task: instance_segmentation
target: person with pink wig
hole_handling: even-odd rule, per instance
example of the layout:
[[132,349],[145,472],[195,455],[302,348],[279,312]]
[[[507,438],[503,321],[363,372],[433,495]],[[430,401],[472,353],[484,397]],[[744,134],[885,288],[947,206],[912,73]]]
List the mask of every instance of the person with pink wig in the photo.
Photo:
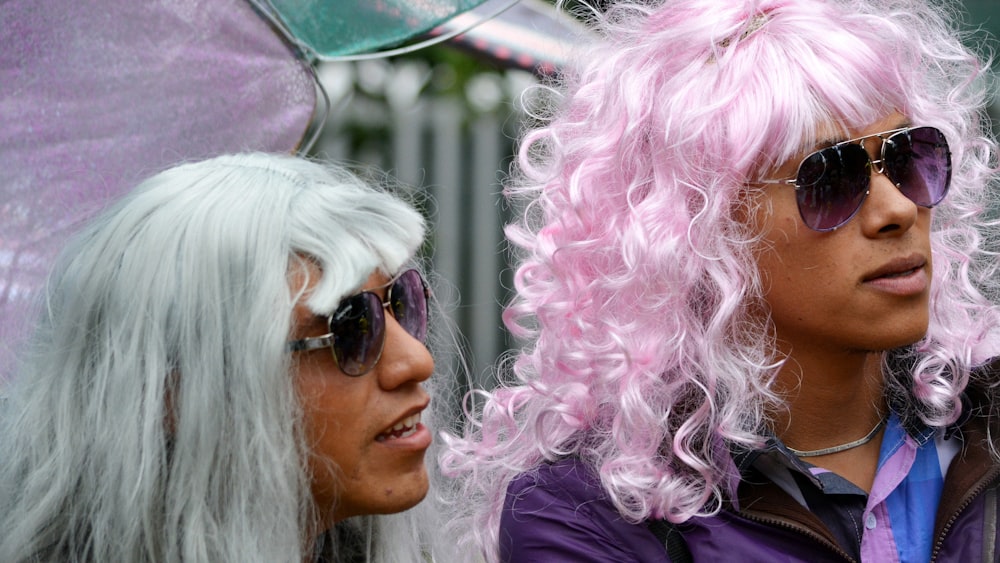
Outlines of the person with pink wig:
[[470,396],[465,435],[451,436],[440,460],[458,502],[452,526],[466,548],[490,561],[999,561],[998,367],[990,361],[1000,353],[996,147],[985,112],[987,68],[964,43],[954,5],[930,0],[668,0],[661,3],[617,4],[590,19],[600,38],[561,76],[553,115],[525,134],[508,193],[524,206],[523,220],[507,229],[521,255],[515,278],[517,294],[504,319],[525,345],[501,368],[499,388]]

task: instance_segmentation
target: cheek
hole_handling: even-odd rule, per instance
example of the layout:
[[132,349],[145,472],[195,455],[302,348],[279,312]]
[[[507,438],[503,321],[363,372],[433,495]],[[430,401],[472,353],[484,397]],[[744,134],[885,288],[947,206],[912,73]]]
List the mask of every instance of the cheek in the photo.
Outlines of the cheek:
[[753,210],[751,227],[758,237],[755,256],[763,281],[776,280],[792,271],[813,269],[823,265],[819,257],[826,255],[825,241],[835,238],[809,229],[802,221],[795,197],[795,191],[791,186],[779,185],[771,185],[757,193],[753,199]]
[[365,438],[368,434],[361,424],[365,420],[364,413],[350,407],[348,399],[352,397],[351,393],[339,394],[334,392],[318,393],[314,389],[312,394],[301,396],[303,408],[303,432],[308,452],[308,468],[311,479],[311,492],[321,514],[335,514],[337,507],[345,501],[345,496],[356,483],[364,472],[363,464],[367,455]]
[[308,464],[314,479],[314,495],[321,496],[335,495],[342,479],[350,479],[357,459],[361,456],[360,449],[364,429],[358,426],[365,420],[364,409],[365,393],[360,381],[356,381],[339,373],[329,373],[323,361],[302,364],[299,368],[296,380],[296,393],[302,409],[302,428],[305,445],[310,451]]
[[796,218],[785,215],[780,217],[770,214],[765,218],[759,218],[761,226],[760,237],[754,254],[758,271],[765,294],[769,293],[774,284],[789,280],[791,273],[804,266],[809,267],[801,263],[803,259],[811,260],[814,253],[804,248]]
[[359,478],[361,471],[359,462],[364,456],[357,444],[345,439],[338,439],[336,448],[325,447],[323,442],[313,444],[309,457],[308,465],[311,479],[311,491],[315,502],[321,513],[331,514],[343,500],[345,493]]
[[317,458],[324,458],[346,469],[355,453],[358,438],[364,433],[361,423],[365,420],[363,409],[351,408],[350,393],[339,395],[333,392],[301,396],[303,411],[303,428],[306,444]]
[[[798,323],[812,316],[822,316],[824,296],[831,298],[842,297],[837,287],[844,275],[841,258],[835,250],[816,238],[816,234],[803,225],[798,217],[786,215],[779,220],[772,221],[769,231],[764,234],[756,254],[757,268],[769,316],[780,326],[790,323]],[[825,240],[829,242],[829,235]]]

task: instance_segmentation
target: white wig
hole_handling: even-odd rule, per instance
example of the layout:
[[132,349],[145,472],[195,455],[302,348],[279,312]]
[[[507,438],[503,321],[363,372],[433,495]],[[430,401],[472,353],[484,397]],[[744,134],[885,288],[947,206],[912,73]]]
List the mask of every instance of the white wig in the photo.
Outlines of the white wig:
[[[424,238],[422,215],[394,197],[373,188],[345,170],[287,156],[245,153],[179,166],[147,180],[86,227],[63,251],[45,289],[37,330],[10,385],[0,425],[0,561],[72,561],[299,562],[312,556],[307,533],[320,519],[312,499],[301,427],[302,412],[295,396],[287,347],[296,292],[288,284],[289,267],[304,255],[321,267],[322,277],[307,304],[318,313],[329,313],[341,298],[357,290],[374,270],[390,275],[411,259]],[[364,518],[344,525],[376,539],[359,542],[371,561],[413,561],[422,557],[414,521],[402,514],[380,521],[382,517]],[[328,534],[321,551],[338,559],[346,556],[343,537],[358,534],[340,529]]]

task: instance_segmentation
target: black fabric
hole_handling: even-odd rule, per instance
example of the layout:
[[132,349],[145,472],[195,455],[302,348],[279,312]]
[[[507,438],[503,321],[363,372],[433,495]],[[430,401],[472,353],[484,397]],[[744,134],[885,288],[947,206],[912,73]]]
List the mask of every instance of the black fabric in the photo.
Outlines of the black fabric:
[[681,534],[673,524],[666,520],[648,520],[647,524],[649,528],[656,536],[664,546],[672,563],[693,563],[693,558]]

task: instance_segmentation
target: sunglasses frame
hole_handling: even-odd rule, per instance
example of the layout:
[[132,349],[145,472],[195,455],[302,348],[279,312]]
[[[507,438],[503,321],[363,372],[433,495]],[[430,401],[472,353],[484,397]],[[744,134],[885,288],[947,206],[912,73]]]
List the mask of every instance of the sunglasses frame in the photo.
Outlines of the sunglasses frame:
[[384,350],[385,342],[385,313],[382,314],[382,334],[375,357],[370,366],[357,373],[350,373],[344,369],[337,357],[335,346],[337,336],[333,330],[333,323],[344,302],[348,299],[368,295],[372,295],[380,305],[382,310],[386,310],[396,319],[396,314],[392,307],[393,296],[392,292],[401,278],[414,272],[420,282],[424,297],[425,314],[422,335],[413,334],[404,328],[409,335],[423,342],[426,337],[428,326],[430,291],[428,285],[418,270],[412,267],[400,273],[384,285],[374,289],[388,288],[385,301],[372,291],[368,290],[353,294],[342,299],[332,314],[326,316],[328,333],[317,337],[310,337],[289,341],[287,345],[287,352],[310,351],[330,347],[331,355],[341,372],[350,377],[360,377],[371,371],[378,363]]
[[[792,186],[797,192],[806,188],[798,184],[798,179],[802,166],[815,155],[831,149],[837,149],[843,146],[856,144],[863,150],[867,158],[867,176],[869,184],[860,198],[856,208],[842,221],[831,227],[818,228],[810,225],[805,216],[801,202],[797,197],[796,202],[800,217],[805,225],[812,230],[819,232],[828,232],[833,231],[849,222],[860,210],[870,192],[870,178],[872,170],[890,180],[900,190],[902,184],[894,181],[888,176],[885,164],[886,156],[887,141],[896,135],[906,132],[919,129],[933,129],[944,138],[943,132],[932,126],[906,126],[890,130],[841,141],[811,152],[804,156],[800,161],[794,178],[786,179],[773,179],[757,180],[752,184],[779,184]],[[948,183],[945,187],[941,196],[936,202],[930,205],[925,205],[913,202],[920,207],[931,208],[941,202],[947,194],[950,187],[951,163],[951,152],[945,137],[945,146],[948,158]],[[865,145],[865,141],[872,138],[880,138],[879,159],[872,159]],[[913,201],[906,193],[902,192],[904,196]]]

